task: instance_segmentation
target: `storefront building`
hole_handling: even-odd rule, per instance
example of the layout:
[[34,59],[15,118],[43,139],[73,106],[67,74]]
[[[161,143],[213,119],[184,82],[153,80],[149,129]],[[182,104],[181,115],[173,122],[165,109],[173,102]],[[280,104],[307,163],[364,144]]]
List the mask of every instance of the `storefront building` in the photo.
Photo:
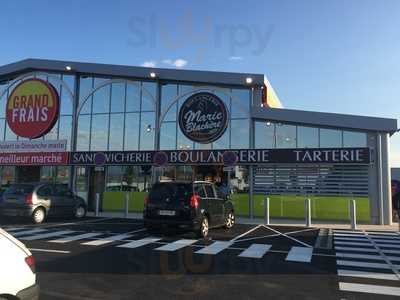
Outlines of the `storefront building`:
[[348,201],[356,198],[358,220],[376,224],[391,224],[389,138],[397,129],[397,121],[391,119],[284,109],[264,75],[163,69],[30,59],[0,67],[0,178],[3,188],[12,182],[53,181],[68,184],[92,206],[95,193],[101,194],[103,211],[122,210],[124,193],[130,193],[130,210],[140,212],[147,191],[153,182],[160,180],[210,180],[229,187],[237,214],[252,217],[263,215],[263,199],[268,195],[271,200],[271,217],[302,218],[304,214],[304,199],[311,198],[313,218],[324,220],[348,220]]

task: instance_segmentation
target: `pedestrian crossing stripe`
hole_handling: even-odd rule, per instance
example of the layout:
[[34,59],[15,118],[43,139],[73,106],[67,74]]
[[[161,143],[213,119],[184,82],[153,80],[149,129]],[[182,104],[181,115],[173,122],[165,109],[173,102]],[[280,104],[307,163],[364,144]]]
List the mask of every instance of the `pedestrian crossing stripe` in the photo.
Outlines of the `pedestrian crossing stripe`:
[[43,233],[34,235],[21,237],[22,240],[25,240],[29,241],[43,239],[50,238],[58,236],[68,234],[73,233],[76,231],[66,230],[62,230],[64,231],[59,231]]
[[292,247],[289,252],[286,258],[286,261],[303,262],[311,262],[313,252],[313,248],[309,247]]
[[176,251],[183,248],[193,244],[197,242],[199,240],[187,239],[181,239],[167,244],[162,246],[155,249],[153,250],[164,251]]
[[116,234],[118,235],[114,235],[104,238],[87,242],[81,244],[84,245],[95,246],[99,246],[111,243],[117,241],[121,241],[128,238],[134,236],[130,234]]
[[92,238],[96,236],[102,235],[102,233],[84,233],[86,234],[81,234],[73,236],[66,237],[54,240],[49,241],[49,242],[56,243],[64,243],[81,240],[84,239]]
[[232,245],[232,242],[228,241],[216,241],[210,245],[203,248],[195,252],[195,253],[200,254],[208,254],[213,255],[217,254],[227,248]]
[[387,280],[398,281],[399,279],[395,274],[376,272],[370,272],[354,270],[338,269],[337,273],[338,273],[339,276],[350,277],[366,278],[373,279]]
[[382,269],[387,269],[391,270],[391,266],[385,263],[374,263],[357,261],[345,260],[337,260],[336,264],[342,266],[359,267],[363,268]]
[[372,243],[357,242],[353,242],[339,241],[336,240],[334,241],[335,245],[339,245],[356,246],[366,246],[373,247]]
[[400,294],[400,288],[398,287],[386,286],[370,284],[349,283],[347,282],[339,282],[339,286],[340,290],[344,291],[355,292],[367,293],[376,294],[386,295],[399,296]]
[[239,254],[239,257],[254,258],[261,258],[269,251],[272,246],[273,245],[263,244],[252,244],[250,247],[243,251]]
[[345,251],[362,252],[380,252],[375,248],[364,248],[354,247],[350,247],[334,246],[335,250],[340,251]]
[[120,245],[116,246],[118,247],[123,248],[136,248],[144,246],[158,241],[162,239],[161,238],[153,237],[148,237],[150,238],[145,238]]
[[22,231],[15,233],[11,234],[15,237],[20,237],[26,235],[39,233],[49,231],[45,229],[40,229],[40,228],[38,229],[34,229],[30,230]]

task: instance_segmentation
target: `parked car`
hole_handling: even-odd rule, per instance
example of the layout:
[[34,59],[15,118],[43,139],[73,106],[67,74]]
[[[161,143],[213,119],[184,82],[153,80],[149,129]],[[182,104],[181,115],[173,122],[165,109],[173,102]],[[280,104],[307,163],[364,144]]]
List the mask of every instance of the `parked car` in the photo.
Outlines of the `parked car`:
[[154,184],[145,200],[145,205],[143,215],[145,227],[150,230],[154,230],[163,226],[173,226],[186,227],[194,231],[197,237],[207,237],[210,228],[217,227],[233,228],[235,221],[234,208],[232,203],[228,198],[223,196],[219,191],[214,184],[207,182],[178,182],[161,182]]
[[39,299],[39,287],[36,282],[35,265],[34,259],[30,251],[23,244],[0,228],[0,278],[0,299],[6,299],[35,300]]
[[13,184],[5,191],[0,199],[0,215],[9,216],[15,216],[30,217],[35,224],[43,222],[47,216],[74,216],[77,218],[82,218],[86,215],[87,207],[84,200],[80,197],[71,192],[67,184],[37,183],[20,183],[16,184]]

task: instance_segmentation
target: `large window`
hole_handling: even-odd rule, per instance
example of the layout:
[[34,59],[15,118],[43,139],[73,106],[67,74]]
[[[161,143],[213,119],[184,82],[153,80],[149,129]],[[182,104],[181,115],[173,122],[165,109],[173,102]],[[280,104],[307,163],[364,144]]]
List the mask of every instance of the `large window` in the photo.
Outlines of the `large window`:
[[[156,83],[152,82],[142,82],[138,81],[130,82],[119,82],[107,83],[105,78],[101,78],[81,77],[81,104],[84,98],[83,93],[87,96],[90,95],[87,102],[83,105],[78,122],[78,127],[77,150],[101,151],[146,150],[154,150],[155,126],[155,105]],[[93,89],[97,90],[92,95],[90,94]]]
[[318,128],[299,126],[297,128],[297,147],[300,148],[316,148],[319,146],[318,129]]
[[366,147],[367,145],[367,133],[348,131],[343,131],[343,147]]
[[268,121],[255,121],[254,126],[255,148],[261,149],[286,148],[330,148],[353,147],[367,147],[367,135],[365,132],[347,131],[336,129],[319,128],[315,127],[290,125],[291,124],[275,123]]
[[255,124],[255,147],[258,148],[264,149],[275,148],[275,124],[271,122],[262,122],[256,121]]
[[276,126],[276,148],[296,148],[296,126],[277,123]]
[[321,148],[338,147],[342,147],[342,133],[340,130],[326,129],[320,129],[320,146]]

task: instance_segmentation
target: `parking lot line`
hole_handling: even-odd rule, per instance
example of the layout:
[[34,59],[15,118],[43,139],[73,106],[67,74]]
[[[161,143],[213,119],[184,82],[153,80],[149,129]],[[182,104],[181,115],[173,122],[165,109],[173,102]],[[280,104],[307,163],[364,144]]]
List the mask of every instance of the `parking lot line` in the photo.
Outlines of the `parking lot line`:
[[84,239],[91,238],[97,236],[102,235],[102,233],[84,233],[86,234],[81,234],[73,236],[66,237],[59,239],[54,240],[50,240],[49,242],[56,243],[68,243],[66,242],[76,241]]
[[343,282],[339,282],[339,289],[343,291],[355,292],[368,293],[385,295],[400,296],[400,288],[396,287],[386,286],[375,285],[365,284],[351,283]]
[[312,248],[312,246],[299,240],[279,231],[272,228],[268,226],[264,225],[262,226],[276,233],[278,233],[285,237],[294,241],[306,247]]
[[14,233],[11,234],[15,237],[20,237],[24,235],[34,234],[36,233],[45,232],[49,230],[39,228],[37,229],[33,229],[20,232]]
[[399,279],[395,274],[383,273],[369,272],[354,270],[338,269],[337,272],[339,276],[354,277],[365,278],[376,279],[387,280],[398,281]]
[[21,237],[22,240],[26,240],[29,241],[41,239],[49,238],[63,235],[73,233],[76,231],[66,230],[62,230],[64,231],[58,231],[46,233],[34,235]]
[[149,238],[145,238],[138,240],[133,241],[125,244],[119,245],[116,247],[123,248],[136,248],[150,244],[158,241],[162,239],[161,238],[155,237],[147,237]]
[[272,246],[273,245],[263,244],[252,244],[251,246],[239,254],[239,257],[256,258],[262,258],[268,251]]
[[110,243],[117,241],[121,241],[128,238],[133,236],[133,235],[125,233],[124,234],[120,234],[114,235],[104,238],[87,242],[81,244],[81,245],[96,246],[104,245]]
[[377,263],[363,262],[357,261],[341,260],[337,260],[337,265],[343,266],[360,267],[364,268],[383,269],[390,269],[391,271],[391,266],[385,263]]
[[59,250],[43,249],[33,248],[29,248],[30,251],[39,252],[46,252],[53,253],[68,254],[72,252],[70,251]]
[[220,252],[229,247],[233,243],[230,241],[216,241],[210,245],[203,248],[195,252],[195,253],[200,254],[207,254],[214,255]]
[[189,239],[181,239],[176,241],[175,241],[162,246],[155,249],[153,250],[166,251],[175,251],[190,245],[193,244],[199,240]]
[[313,248],[309,247],[292,247],[289,252],[285,260],[287,261],[302,262],[311,262],[313,252]]
[[352,247],[348,247],[334,246],[335,250],[340,251],[346,251],[363,252],[375,252],[373,253],[380,252],[377,249],[373,248],[364,248]]

